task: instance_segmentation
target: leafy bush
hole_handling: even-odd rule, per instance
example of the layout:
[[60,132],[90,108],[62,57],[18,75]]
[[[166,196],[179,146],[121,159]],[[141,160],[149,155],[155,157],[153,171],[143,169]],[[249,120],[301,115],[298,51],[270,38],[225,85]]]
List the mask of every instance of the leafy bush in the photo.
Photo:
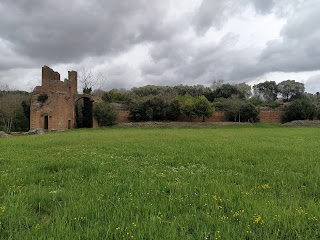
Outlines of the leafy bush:
[[93,111],[94,115],[98,122],[99,126],[109,126],[115,124],[117,117],[117,112],[115,108],[115,107],[110,104],[105,102],[102,102],[95,105]]
[[130,98],[130,92],[129,92],[122,90],[123,91],[119,90],[113,89],[115,90],[111,90],[105,93],[104,94],[102,98],[105,102],[109,102],[110,103],[114,102],[119,103],[130,103],[131,99]]
[[244,121],[257,122],[259,120],[258,117],[260,111],[259,110],[256,106],[251,103],[246,102],[242,107],[241,110],[241,120]]
[[229,84],[223,84],[217,88],[214,92],[215,99],[216,98],[229,98],[233,96],[239,96],[240,94],[240,92],[236,86]]
[[83,90],[83,94],[91,94],[92,92],[92,88],[90,87],[91,88],[88,87],[84,87]]
[[225,119],[228,121],[241,122],[245,122],[249,121],[252,122],[256,122],[258,121],[259,109],[254,105],[250,102],[244,101],[237,99],[232,100],[230,99],[225,102],[224,107]]
[[159,96],[155,96],[153,97],[144,97],[133,101],[129,106],[130,113],[129,115],[129,119],[135,121],[149,121],[153,120],[154,121],[173,120],[177,120],[180,115],[180,109],[181,107],[179,102],[174,99],[168,100],[163,98]]
[[305,99],[301,99],[303,100],[296,100],[290,104],[285,114],[284,113],[283,121],[286,122],[297,120],[313,120],[316,115],[316,107],[312,102]]
[[46,102],[47,98],[48,100],[48,95],[44,93],[42,94],[40,94],[37,99],[37,101],[41,102],[42,103]]
[[169,120],[174,121],[179,119],[184,118],[192,119],[196,117],[202,117],[204,122],[205,117],[209,117],[214,113],[214,109],[210,103],[205,96],[193,97],[189,95],[185,95],[183,96],[179,96],[175,98],[164,98],[161,96],[145,97],[135,100],[130,104],[129,109],[130,110],[129,119],[135,121],[164,121]]
[[197,99],[189,95],[184,95],[186,96],[179,96],[178,99],[181,105],[181,117],[186,118],[187,118],[190,120],[191,120],[197,117],[196,100]]
[[214,108],[211,102],[209,102],[207,98],[204,96],[193,97],[189,95],[184,95],[186,96],[180,96],[177,98],[180,103],[181,109],[181,114],[180,118],[187,118],[191,120],[198,117],[200,118],[201,117],[203,122],[206,120],[204,119],[212,116],[214,112]]
[[132,101],[129,107],[130,110],[129,119],[133,121],[175,121],[182,118],[187,118],[190,120],[197,117],[202,117],[204,122],[205,118],[213,116],[214,109],[211,104],[205,96],[193,97],[189,95],[179,96],[172,99],[164,98],[161,96],[149,97],[145,97]]
[[196,114],[198,117],[202,117],[202,121],[204,122],[206,117],[207,118],[208,118],[212,116],[214,112],[215,109],[205,96],[199,96],[196,100],[195,106],[196,110]]

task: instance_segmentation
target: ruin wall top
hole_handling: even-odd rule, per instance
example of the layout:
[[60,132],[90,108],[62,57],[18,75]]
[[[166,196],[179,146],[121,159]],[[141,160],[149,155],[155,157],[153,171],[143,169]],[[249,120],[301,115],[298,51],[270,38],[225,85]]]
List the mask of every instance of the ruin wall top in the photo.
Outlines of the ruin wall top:
[[68,71],[68,78],[63,81],[60,80],[60,74],[49,67],[47,66],[43,66],[42,69],[42,85],[38,86],[34,89],[34,93],[44,93],[48,94],[57,93],[67,93],[71,95],[76,95],[77,93],[77,72],[75,71]]

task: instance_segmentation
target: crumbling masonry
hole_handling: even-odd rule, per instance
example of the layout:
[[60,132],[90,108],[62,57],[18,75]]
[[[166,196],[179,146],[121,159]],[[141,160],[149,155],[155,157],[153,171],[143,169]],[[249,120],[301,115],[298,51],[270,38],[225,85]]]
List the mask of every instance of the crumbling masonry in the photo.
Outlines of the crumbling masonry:
[[[77,93],[77,71],[68,71],[68,78],[63,81],[60,81],[60,74],[45,65],[42,69],[42,85],[35,88],[32,96],[30,110],[30,129],[41,128],[48,131],[72,129],[77,127],[76,114],[76,105],[78,100],[82,98],[88,98],[96,103],[102,101],[99,96],[83,95]],[[261,110],[259,117],[261,122],[272,123],[281,123],[281,119],[283,115],[284,111]],[[128,116],[129,112],[125,110],[118,109],[118,114],[117,123],[124,123],[129,122]],[[224,122],[224,112],[216,112],[214,116],[206,120],[208,122]],[[98,127],[98,123],[93,116],[93,128]],[[203,120],[201,118],[192,120],[195,122]]]
[[[63,81],[60,81],[60,74],[47,66],[43,66],[42,69],[42,85],[35,88],[32,95],[30,110],[30,129],[41,128],[51,131],[57,130],[58,131],[68,129],[76,128],[75,103],[81,98],[86,97],[91,98],[91,96],[79,95],[77,91],[77,71],[68,71],[68,78]],[[93,128],[97,125],[95,120]]]

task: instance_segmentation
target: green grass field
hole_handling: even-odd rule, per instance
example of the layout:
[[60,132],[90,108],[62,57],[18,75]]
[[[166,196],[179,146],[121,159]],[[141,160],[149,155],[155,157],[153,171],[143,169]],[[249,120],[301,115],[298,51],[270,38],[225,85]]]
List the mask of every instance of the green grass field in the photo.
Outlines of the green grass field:
[[60,133],[0,139],[0,239],[320,239],[320,128],[285,128],[273,126],[232,127],[200,128],[112,128],[88,130],[78,130]]

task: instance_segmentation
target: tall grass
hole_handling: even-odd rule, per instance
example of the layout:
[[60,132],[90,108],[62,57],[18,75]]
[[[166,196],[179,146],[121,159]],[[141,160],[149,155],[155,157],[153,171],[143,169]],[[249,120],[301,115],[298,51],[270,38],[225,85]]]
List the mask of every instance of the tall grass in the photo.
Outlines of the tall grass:
[[16,137],[8,139],[0,139],[0,239],[320,239],[319,219],[320,215],[319,205],[320,193],[319,128],[281,128],[269,126],[265,127],[180,128],[126,128],[87,130],[80,130],[36,136]]

